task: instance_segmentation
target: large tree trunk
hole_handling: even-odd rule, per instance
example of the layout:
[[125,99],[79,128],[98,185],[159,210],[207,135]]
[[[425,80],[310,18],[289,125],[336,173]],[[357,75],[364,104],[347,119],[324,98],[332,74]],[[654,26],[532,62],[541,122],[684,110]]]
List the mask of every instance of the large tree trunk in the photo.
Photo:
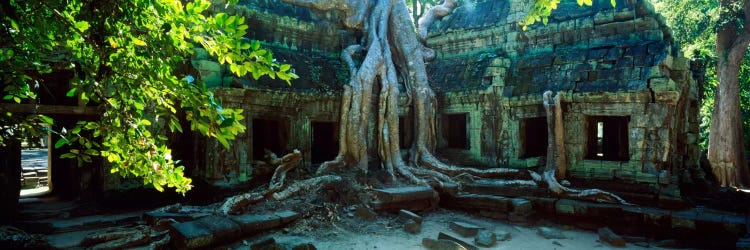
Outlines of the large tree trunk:
[[[709,136],[708,158],[711,164],[713,172],[721,186],[738,186],[747,185],[750,178],[747,168],[747,164],[744,154],[744,146],[742,142],[742,125],[739,101],[739,82],[738,78],[740,65],[750,43],[750,16],[749,1],[745,0],[742,7],[746,17],[744,29],[738,32],[735,22],[727,22],[722,26],[717,34],[717,43],[716,47],[718,58],[717,71],[719,83],[716,92]],[[729,9],[734,1],[721,0],[721,9]]]
[[[395,179],[396,172],[413,183],[439,187],[460,177],[479,178],[512,177],[526,179],[507,182],[535,185],[544,181],[540,175],[532,171],[503,168],[479,169],[452,166],[439,161],[433,154],[436,143],[437,100],[428,82],[425,60],[433,57],[434,53],[423,45],[429,25],[434,21],[450,13],[456,5],[456,0],[447,0],[427,11],[419,21],[420,27],[418,36],[404,0],[363,1],[359,0],[282,0],[288,3],[324,11],[337,10],[345,13],[344,25],[353,29],[363,30],[366,37],[363,44],[351,45],[342,51],[342,59],[350,67],[351,77],[343,92],[340,119],[339,152],[335,159],[321,165],[316,174],[345,166],[358,168],[363,172],[367,171],[371,156]],[[305,186],[318,186],[318,183],[336,182],[341,180],[333,176],[321,176],[293,184],[285,190],[278,190],[283,184],[283,180],[267,193],[259,192],[246,194],[229,198],[220,209],[222,213],[230,213],[242,210],[243,204],[258,202],[273,193],[273,198],[282,199],[299,191]],[[397,74],[402,76],[412,107],[415,139],[411,149],[411,159],[408,165],[402,159],[399,146],[398,105],[399,90]],[[555,179],[553,168],[552,176],[546,179],[549,187],[559,194],[574,198],[602,201],[625,203],[621,198],[596,190],[573,190],[560,186]],[[353,54],[365,51],[364,60],[358,65],[353,59]],[[373,108],[372,100],[378,101]]]

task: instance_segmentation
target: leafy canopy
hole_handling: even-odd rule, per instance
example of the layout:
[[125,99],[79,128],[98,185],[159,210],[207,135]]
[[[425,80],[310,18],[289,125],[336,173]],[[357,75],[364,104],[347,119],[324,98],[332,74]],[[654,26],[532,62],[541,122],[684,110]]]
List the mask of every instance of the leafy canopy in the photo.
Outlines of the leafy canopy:
[[[56,148],[66,147],[70,150],[61,157],[76,159],[79,166],[92,161],[92,157],[101,157],[110,163],[112,172],[127,177],[141,177],[159,191],[171,186],[183,194],[191,188],[191,180],[184,176],[184,167],[171,157],[165,132],[183,132],[178,117],[178,110],[182,110],[192,130],[216,139],[227,148],[232,139],[247,129],[241,123],[243,110],[225,108],[201,82],[190,75],[189,59],[195,47],[202,47],[238,76],[251,75],[256,79],[263,76],[289,81],[297,77],[289,65],[276,62],[271,52],[263,49],[258,41],[251,41],[245,38],[249,28],[243,17],[224,13],[212,14],[210,0],[179,1],[174,0],[87,1],[83,0],[51,1],[37,0],[11,0],[0,5],[0,81],[3,87],[2,97],[5,103],[33,103],[49,84],[38,79],[45,74],[63,71],[74,73],[66,96],[78,99],[80,104],[99,107],[103,114],[95,120],[79,121],[74,127],[51,131],[63,137],[54,144]],[[45,128],[54,124],[52,119],[43,115],[16,114],[9,110],[4,110],[0,119],[1,140],[18,137],[24,134],[45,132]],[[231,0],[225,4],[234,4],[239,0]]]

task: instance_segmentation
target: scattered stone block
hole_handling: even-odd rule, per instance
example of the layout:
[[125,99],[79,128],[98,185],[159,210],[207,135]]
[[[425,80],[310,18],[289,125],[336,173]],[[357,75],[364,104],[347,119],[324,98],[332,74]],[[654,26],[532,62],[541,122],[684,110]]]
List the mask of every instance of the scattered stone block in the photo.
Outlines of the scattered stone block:
[[317,250],[317,248],[311,243],[302,243],[304,244],[300,244],[292,248],[292,250]]
[[491,247],[495,245],[497,241],[497,236],[495,233],[485,230],[480,230],[477,234],[477,235],[474,241],[476,245],[484,247]]
[[421,223],[410,219],[410,220],[405,223],[404,226],[404,230],[409,233],[413,234],[417,234],[421,232]]
[[265,239],[261,239],[251,244],[250,247],[251,250],[256,250],[267,249],[272,246],[277,244],[274,238],[263,238]]
[[499,241],[507,241],[511,239],[511,233],[509,232],[504,231],[500,231],[496,233],[497,239]]
[[681,243],[678,240],[674,239],[666,239],[664,240],[663,240],[652,243],[652,246],[656,247],[665,248],[679,248],[683,247]]
[[454,231],[455,231],[464,237],[472,237],[476,236],[479,231],[480,230],[485,228],[478,226],[469,223],[456,221],[454,221],[450,223],[449,227]]
[[437,192],[428,186],[415,186],[411,187],[405,187],[381,189],[374,189],[377,200],[370,203],[369,205],[376,211],[397,212],[402,209],[414,211],[426,211],[436,208],[440,200]]
[[170,235],[174,243],[176,248],[183,249],[192,249],[210,246],[214,241],[214,236],[209,229],[197,221],[190,221],[192,222],[175,223],[170,226]]
[[525,215],[529,215],[533,213],[533,208],[532,204],[529,200],[525,199],[518,198],[514,198],[513,200],[512,198],[512,213],[523,216]]
[[548,227],[539,227],[537,233],[541,236],[547,239],[563,239],[567,238],[562,234],[562,232],[556,229]]
[[648,239],[646,237],[636,236],[621,236],[626,243],[639,243],[646,242]]
[[262,232],[285,225],[299,218],[299,214],[292,211],[284,211],[270,214],[258,214],[234,216],[229,217],[235,222],[240,225],[243,235],[249,235]]
[[626,241],[621,237],[613,232],[610,228],[606,227],[598,229],[599,238],[601,241],[606,242],[613,246],[619,247],[623,247],[626,245]]
[[377,220],[377,214],[371,209],[365,206],[359,206],[355,211],[355,215],[359,218],[369,221],[373,221]]
[[455,242],[450,240],[438,240],[427,238],[423,238],[422,244],[427,248],[429,249],[438,250],[468,250],[468,249],[458,243]]
[[410,200],[425,199],[429,199],[438,195],[431,187],[427,186],[411,186],[409,187],[386,188],[384,189],[374,189],[375,193],[379,201],[387,203],[403,201]]
[[399,211],[399,218],[400,220],[407,221],[412,220],[418,223],[422,223],[423,219],[422,217],[412,212],[407,210],[402,209],[400,210]]
[[452,236],[441,232],[440,234],[439,232],[438,239],[441,240],[447,240],[455,242],[459,244],[468,250],[478,250],[478,247]]
[[205,248],[223,242],[228,242],[239,238],[245,235],[249,235],[269,230],[286,224],[298,218],[300,214],[290,211],[285,211],[263,215],[248,215],[224,217],[215,215],[207,216],[197,220],[188,222],[176,223],[169,225],[170,234],[176,247],[182,249]]

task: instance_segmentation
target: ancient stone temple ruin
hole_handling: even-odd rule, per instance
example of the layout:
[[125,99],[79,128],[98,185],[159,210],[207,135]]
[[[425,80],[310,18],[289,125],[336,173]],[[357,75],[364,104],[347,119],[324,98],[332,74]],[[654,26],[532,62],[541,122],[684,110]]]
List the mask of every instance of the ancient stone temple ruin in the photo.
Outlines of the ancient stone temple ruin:
[[[588,185],[611,188],[616,187],[645,199],[660,197],[664,200],[680,197],[678,185],[697,174],[699,151],[696,141],[698,125],[698,87],[704,67],[682,56],[663,20],[647,1],[630,1],[612,7],[608,1],[594,1],[593,7],[581,7],[572,1],[564,1],[545,25],[537,24],[522,32],[517,25],[530,5],[525,1],[478,1],[459,6],[453,13],[432,26],[426,45],[436,51],[436,59],[427,63],[429,80],[438,96],[438,155],[453,164],[480,168],[503,167],[535,169],[545,163],[547,139],[547,123],[542,103],[542,92],[549,90],[559,94],[563,120],[560,125],[565,132],[563,138],[558,138],[565,160],[558,173],[565,178],[587,180]],[[244,108],[249,131],[227,152],[216,142],[204,141],[199,143],[205,150],[205,161],[195,165],[194,173],[210,182],[231,184],[246,181],[253,171],[253,162],[263,159],[264,148],[281,155],[297,148],[302,152],[304,165],[311,166],[336,157],[341,86],[348,80],[348,70],[339,58],[342,48],[359,41],[362,35],[346,30],[327,13],[319,13],[273,1],[247,1],[232,11],[244,13],[253,28],[252,37],[261,40],[279,60],[292,63],[300,78],[289,85],[280,80],[236,78],[203,53],[198,52],[193,60],[202,78],[209,80],[227,105]],[[408,95],[401,93],[399,123],[402,154],[411,145],[413,124]]]
[[[365,236],[379,218],[389,218],[378,233],[393,234],[392,227],[409,236],[420,235],[424,221],[450,222],[449,229],[465,238],[477,236],[475,245],[492,246],[511,237],[498,232],[488,244],[479,238],[494,221],[482,221],[487,218],[513,223],[514,230],[527,231],[539,221],[600,230],[597,244],[651,246],[683,246],[668,240],[664,245],[650,244],[656,239],[694,240],[702,237],[716,240],[700,247],[732,247],[747,232],[745,215],[735,210],[706,209],[703,204],[727,202],[729,196],[691,199],[684,193],[694,184],[705,180],[698,140],[700,100],[706,64],[683,57],[670,29],[648,0],[594,1],[592,6],[580,6],[574,1],[562,1],[545,24],[537,23],[524,29],[518,25],[527,15],[534,0],[464,0],[451,13],[431,25],[423,45],[434,51],[436,57],[426,62],[427,76],[437,102],[435,131],[437,159],[449,164],[479,170],[506,168],[526,175],[524,180],[469,177],[453,183],[412,183],[393,181],[382,169],[378,157],[369,158],[367,174],[355,168],[334,170],[338,180],[301,188],[299,183],[321,177],[317,166],[338,157],[344,87],[350,81],[350,66],[342,60],[342,49],[366,41],[365,31],[353,31],[342,24],[343,13],[293,6],[281,0],[241,0],[237,6],[214,5],[208,11],[243,15],[250,28],[246,38],[260,40],[262,49],[272,52],[275,60],[291,64],[299,78],[290,83],[267,77],[237,77],[202,48],[196,48],[188,74],[208,84],[223,107],[242,108],[246,133],[239,135],[229,148],[195,133],[166,133],[175,159],[179,159],[196,187],[185,199],[157,193],[156,200],[169,202],[130,214],[110,215],[104,222],[88,217],[72,222],[49,222],[50,215],[31,210],[17,226],[34,233],[51,234],[46,239],[57,247],[79,247],[116,234],[109,231],[69,244],[68,231],[128,225],[126,237],[144,236],[139,245],[180,248],[230,247],[260,249],[243,240],[295,223],[295,228],[276,233],[274,237],[331,236],[317,231],[324,223],[357,229]],[[55,195],[67,200],[137,203],[154,197],[141,196],[143,181],[109,174],[108,163],[98,158],[87,168],[76,168],[73,160],[59,159],[64,150],[50,148],[50,181]],[[398,135],[401,157],[410,162],[417,120],[405,73],[399,72]],[[622,200],[586,200],[556,192],[540,176],[552,160],[556,166],[556,177],[562,189],[608,191]],[[435,248],[449,241],[473,250],[477,247],[440,231],[437,239],[409,240],[384,247],[398,249],[405,246]],[[80,107],[80,111],[52,115],[60,127],[71,126],[79,119],[94,119],[101,114],[95,107]],[[474,224],[454,219],[459,212],[438,211],[432,218],[421,218],[438,206],[479,217]],[[536,233],[549,241],[565,239],[550,227],[541,226]],[[287,187],[297,185],[289,200],[275,198],[286,177]],[[338,249],[362,245],[324,245],[318,249]],[[258,244],[275,244],[274,239],[251,239]],[[546,109],[542,94],[549,91],[552,97]],[[64,84],[54,93],[64,101]],[[537,248],[564,247],[558,241]],[[570,241],[566,247],[585,248],[593,245],[576,245]],[[63,72],[58,78],[70,80],[72,73]],[[366,105],[378,106],[378,94]],[[375,143],[376,132],[363,139]],[[354,238],[362,242],[391,240]],[[356,55],[352,60],[361,64],[364,56]],[[377,155],[377,147],[370,147],[368,154]],[[293,166],[277,175],[291,161]],[[74,106],[70,103],[41,103]]]

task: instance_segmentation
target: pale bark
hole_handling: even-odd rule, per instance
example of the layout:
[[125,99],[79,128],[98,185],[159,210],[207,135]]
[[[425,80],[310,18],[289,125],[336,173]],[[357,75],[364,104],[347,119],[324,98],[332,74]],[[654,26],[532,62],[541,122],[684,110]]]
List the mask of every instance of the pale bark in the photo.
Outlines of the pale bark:
[[[722,25],[718,31],[716,47],[717,53],[717,73],[719,82],[714,99],[714,108],[712,116],[709,138],[708,159],[711,164],[713,172],[721,186],[740,186],[747,185],[750,178],[744,153],[744,146],[742,142],[742,124],[739,100],[739,71],[743,56],[747,52],[747,48],[750,43],[750,18],[745,18],[744,28],[740,31],[734,22],[728,22]],[[743,5],[744,17],[750,17],[750,1],[744,0]],[[722,9],[729,9],[735,1],[724,0],[720,2]]]

